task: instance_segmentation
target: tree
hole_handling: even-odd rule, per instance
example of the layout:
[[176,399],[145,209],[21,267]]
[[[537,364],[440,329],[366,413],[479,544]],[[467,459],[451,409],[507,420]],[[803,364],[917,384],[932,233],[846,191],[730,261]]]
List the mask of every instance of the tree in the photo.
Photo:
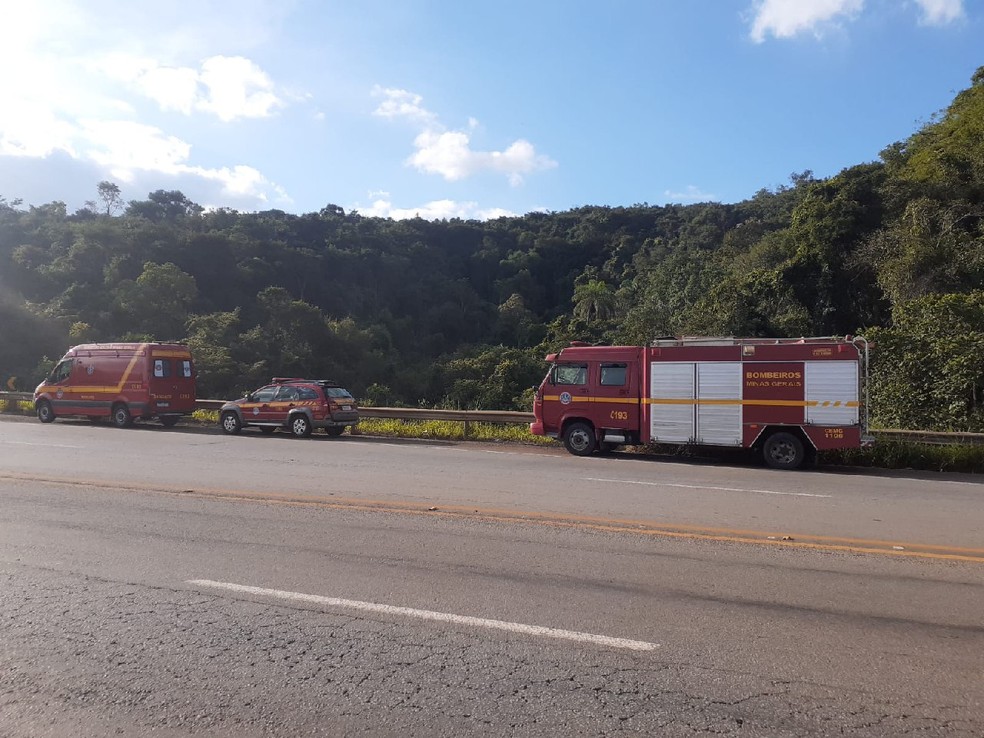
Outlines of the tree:
[[105,207],[105,215],[110,216],[114,215],[123,208],[123,202],[120,188],[114,183],[107,181],[101,181],[97,187],[99,196]]
[[592,278],[588,282],[575,285],[573,299],[573,315],[587,322],[609,320],[615,316],[616,310],[616,299],[606,282]]

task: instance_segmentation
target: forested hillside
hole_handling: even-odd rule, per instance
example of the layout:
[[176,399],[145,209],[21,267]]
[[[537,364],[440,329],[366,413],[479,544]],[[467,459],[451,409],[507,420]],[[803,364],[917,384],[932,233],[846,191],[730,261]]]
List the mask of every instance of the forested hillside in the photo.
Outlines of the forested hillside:
[[887,146],[878,161],[856,165],[826,180],[799,173],[788,184],[735,204],[597,207],[480,222],[370,219],[330,204],[317,213],[205,211],[178,191],[155,191],[142,201],[122,202],[116,184],[100,182],[89,207],[70,214],[61,201],[33,207],[0,198],[0,373],[30,390],[67,346],[88,340],[180,340],[190,342],[199,364],[201,396],[226,398],[277,375],[333,377],[369,403],[528,409],[529,389],[544,374],[543,355],[573,339],[636,344],[670,334],[777,336],[864,334],[876,343],[873,412],[880,425],[984,431],[984,66],[965,91],[907,140]]

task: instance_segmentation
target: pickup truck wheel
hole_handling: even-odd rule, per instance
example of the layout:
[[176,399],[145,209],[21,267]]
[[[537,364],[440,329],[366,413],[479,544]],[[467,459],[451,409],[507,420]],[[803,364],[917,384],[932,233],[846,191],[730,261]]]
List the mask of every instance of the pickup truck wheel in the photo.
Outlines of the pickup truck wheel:
[[231,411],[227,411],[222,414],[220,422],[222,429],[226,434],[234,435],[239,434],[242,428],[242,424],[240,419],[236,412]]
[[37,406],[36,411],[38,419],[43,423],[52,423],[55,419],[55,415],[51,403],[47,400],[41,400]]
[[344,426],[340,426],[334,427],[325,427],[326,434],[332,437],[337,437],[343,434],[344,430]]
[[126,428],[132,425],[133,419],[127,405],[123,403],[118,403],[112,407],[112,424],[118,428]]
[[295,437],[309,437],[312,432],[312,426],[306,415],[298,414],[290,419],[290,430]]
[[587,424],[582,422],[578,422],[570,424],[565,432],[563,441],[566,448],[571,454],[581,456],[589,456],[596,450],[597,442],[593,428]]
[[795,435],[783,432],[773,434],[767,439],[763,448],[764,458],[768,466],[775,469],[790,470],[799,468],[807,458],[802,441]]

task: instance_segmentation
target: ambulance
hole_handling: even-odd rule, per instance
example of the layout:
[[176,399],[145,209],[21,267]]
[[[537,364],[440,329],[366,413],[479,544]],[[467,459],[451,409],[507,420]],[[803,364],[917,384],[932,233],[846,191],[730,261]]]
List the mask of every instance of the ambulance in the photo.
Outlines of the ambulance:
[[166,427],[174,426],[182,415],[189,414],[196,408],[196,377],[193,359],[187,346],[169,343],[102,343],[81,345],[70,348],[45,380],[34,391],[34,405],[38,419],[44,423],[53,422],[57,417],[84,416],[95,422],[109,417],[113,425],[122,428],[129,427],[136,420],[158,419]]
[[778,469],[795,469],[813,460],[817,451],[868,446],[866,388],[869,344],[862,337],[734,338],[687,337],[658,339],[648,346],[594,346],[577,342],[546,358],[551,367],[535,394],[531,433],[559,438],[571,454],[582,456],[628,444],[701,445],[751,449],[761,454],[768,465]]

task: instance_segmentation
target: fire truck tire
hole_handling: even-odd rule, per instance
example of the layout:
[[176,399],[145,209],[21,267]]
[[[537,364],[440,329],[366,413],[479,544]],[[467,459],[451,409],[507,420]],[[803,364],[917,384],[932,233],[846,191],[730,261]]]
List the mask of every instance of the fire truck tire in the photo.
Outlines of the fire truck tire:
[[55,419],[55,415],[51,404],[48,400],[43,400],[38,403],[36,410],[38,419],[43,423],[52,423]]
[[310,421],[306,415],[301,414],[297,414],[290,419],[289,424],[291,432],[295,437],[301,437],[305,438],[310,436],[313,429]]
[[228,411],[221,416],[221,426],[223,431],[227,434],[234,435],[239,434],[242,428],[242,423],[236,412]]
[[113,406],[111,416],[113,425],[119,428],[126,428],[132,425],[133,419],[127,405],[123,403],[118,403]]
[[764,458],[768,466],[775,469],[788,470],[796,469],[802,466],[806,458],[806,454],[802,441],[794,434],[783,432],[778,432],[770,436],[765,442],[763,449]]
[[594,431],[592,427],[586,423],[580,422],[576,422],[569,425],[565,432],[563,441],[566,448],[571,454],[581,456],[589,456],[596,450],[597,443]]
[[344,431],[344,426],[334,426],[330,427],[325,427],[326,434],[332,437],[337,437],[342,435]]

